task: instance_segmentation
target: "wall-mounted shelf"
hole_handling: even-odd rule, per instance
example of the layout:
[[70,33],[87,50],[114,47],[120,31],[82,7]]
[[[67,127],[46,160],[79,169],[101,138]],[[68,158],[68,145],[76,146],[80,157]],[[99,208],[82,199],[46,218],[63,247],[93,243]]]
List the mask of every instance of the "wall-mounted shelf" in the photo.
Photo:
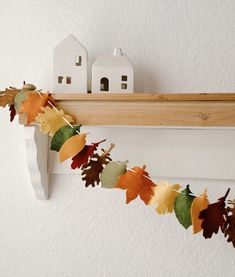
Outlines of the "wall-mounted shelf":
[[188,93],[166,94],[143,93],[127,94],[67,94],[52,94],[58,106],[62,108],[69,113],[74,116],[77,122],[86,125],[121,125],[144,126],[192,126],[215,127],[224,127],[235,126],[235,93]]
[[[154,126],[203,127],[235,127],[235,93],[202,93],[154,94],[93,94],[67,94],[52,94],[59,108],[63,108],[68,113],[72,115],[76,121],[74,124],[79,123],[83,125],[110,125],[114,126],[118,125],[141,126]],[[28,155],[28,163],[33,187],[37,198],[42,199],[48,199],[49,175],[47,166],[48,158],[48,137],[40,133],[38,127],[33,125],[25,128],[25,137]]]

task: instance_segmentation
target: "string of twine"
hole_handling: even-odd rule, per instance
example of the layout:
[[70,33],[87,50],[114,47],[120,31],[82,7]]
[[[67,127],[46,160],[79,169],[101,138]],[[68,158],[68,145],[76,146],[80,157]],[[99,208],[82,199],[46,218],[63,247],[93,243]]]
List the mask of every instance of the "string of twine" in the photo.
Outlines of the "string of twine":
[[[74,127],[67,119],[67,118],[60,114],[59,110],[56,108],[50,100],[46,101],[49,103],[54,110],[62,116],[63,120],[72,128],[74,129],[77,134],[80,134],[80,132],[75,128]],[[149,180],[155,184],[156,186],[157,184],[157,182],[150,177],[145,175],[143,175],[143,177]],[[193,193],[189,193],[189,195],[200,198],[204,198],[203,197],[202,195],[197,195]],[[235,206],[235,200],[227,200],[228,205],[229,204],[234,204]],[[127,171],[130,171],[135,173],[136,171],[130,168],[126,167]],[[173,189],[175,190],[172,190],[180,194],[185,194],[184,192]],[[41,91],[40,90],[36,90],[36,91],[42,99]],[[120,165],[121,165],[121,162],[112,160],[116,163]],[[88,140],[90,139],[86,139],[88,143],[93,144],[93,143]],[[207,193],[207,189],[205,189],[205,193]],[[144,167],[145,169],[145,166]]]

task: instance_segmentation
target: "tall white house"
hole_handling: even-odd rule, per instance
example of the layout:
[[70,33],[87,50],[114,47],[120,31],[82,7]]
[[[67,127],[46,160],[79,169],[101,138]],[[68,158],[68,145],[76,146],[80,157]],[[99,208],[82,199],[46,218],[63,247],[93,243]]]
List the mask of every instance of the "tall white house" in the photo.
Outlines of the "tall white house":
[[92,93],[103,93],[107,92],[112,93],[134,93],[134,69],[127,55],[123,54],[121,48],[115,48],[113,53],[105,54],[100,54],[96,59],[92,67]]
[[87,93],[87,80],[88,56],[87,51],[77,39],[73,35],[69,35],[60,43],[54,48],[53,63],[53,88],[54,92],[82,93]]

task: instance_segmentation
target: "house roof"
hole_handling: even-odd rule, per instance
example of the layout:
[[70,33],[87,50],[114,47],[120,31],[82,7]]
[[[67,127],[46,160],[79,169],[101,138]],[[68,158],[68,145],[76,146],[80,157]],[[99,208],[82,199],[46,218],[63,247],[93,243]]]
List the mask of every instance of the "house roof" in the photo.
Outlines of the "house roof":
[[87,52],[85,47],[71,34],[64,39],[54,48],[54,52],[60,51],[63,50],[68,51],[72,51],[77,48],[82,49]]
[[107,53],[98,55],[93,65],[93,67],[124,67],[133,68],[133,66],[130,61],[126,54],[123,54],[121,50],[122,49],[116,48],[115,47],[113,53]]

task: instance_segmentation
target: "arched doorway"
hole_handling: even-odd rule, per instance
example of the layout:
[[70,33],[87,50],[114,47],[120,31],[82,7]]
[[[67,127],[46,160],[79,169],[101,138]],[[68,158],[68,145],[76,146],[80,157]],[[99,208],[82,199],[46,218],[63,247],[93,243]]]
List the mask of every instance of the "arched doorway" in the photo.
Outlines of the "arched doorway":
[[100,84],[100,91],[109,91],[109,82],[108,78],[104,77],[102,79],[101,77]]

